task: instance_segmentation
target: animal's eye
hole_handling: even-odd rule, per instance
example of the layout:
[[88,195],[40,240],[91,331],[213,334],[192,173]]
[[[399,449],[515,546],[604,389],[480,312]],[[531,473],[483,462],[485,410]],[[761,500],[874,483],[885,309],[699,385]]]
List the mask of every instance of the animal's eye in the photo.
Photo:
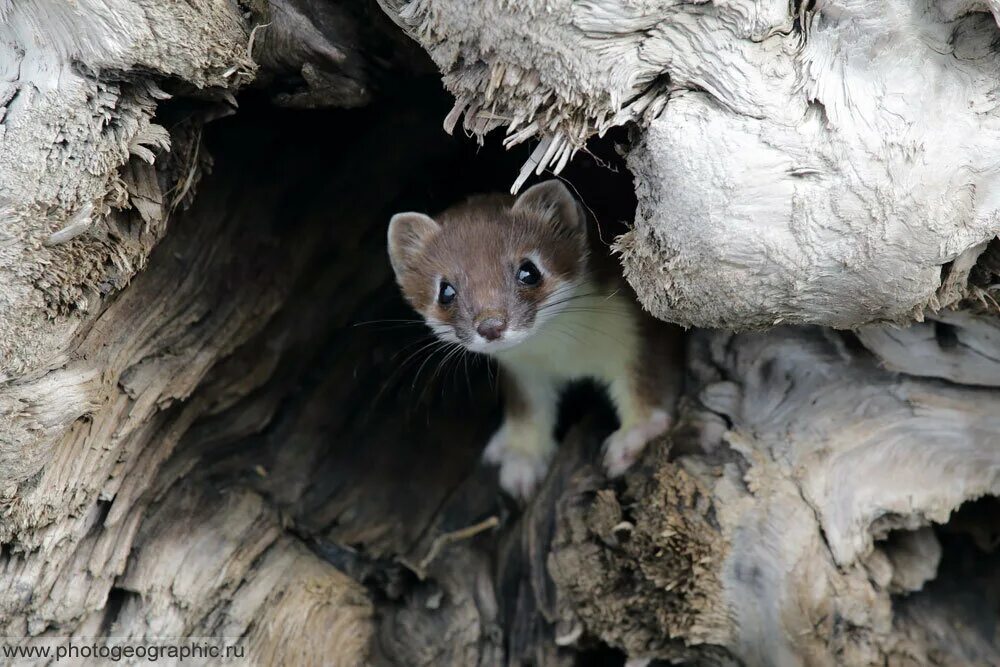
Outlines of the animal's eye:
[[517,279],[520,284],[528,286],[535,286],[541,282],[541,274],[539,270],[533,262],[526,260],[519,266],[517,273]]
[[449,283],[445,281],[441,281],[439,289],[438,302],[442,305],[448,305],[454,301],[457,293],[454,287]]

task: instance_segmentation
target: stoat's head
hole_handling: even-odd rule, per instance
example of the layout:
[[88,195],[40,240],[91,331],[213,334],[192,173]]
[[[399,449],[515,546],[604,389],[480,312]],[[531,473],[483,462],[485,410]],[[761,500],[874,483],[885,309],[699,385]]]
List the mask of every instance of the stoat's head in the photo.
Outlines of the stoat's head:
[[588,254],[586,220],[581,208],[561,181],[553,180],[534,185],[515,200],[508,197],[478,197],[449,209],[434,219],[421,213],[405,212],[392,217],[388,232],[389,255],[398,282],[407,300],[422,316],[440,339],[461,344],[470,351],[494,353],[525,342],[540,326],[567,305],[586,275]]

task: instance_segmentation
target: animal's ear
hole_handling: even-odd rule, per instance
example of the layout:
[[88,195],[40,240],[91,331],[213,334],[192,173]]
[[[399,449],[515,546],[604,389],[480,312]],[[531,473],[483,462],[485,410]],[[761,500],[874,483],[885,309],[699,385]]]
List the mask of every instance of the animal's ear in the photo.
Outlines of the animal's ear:
[[388,230],[388,249],[390,261],[397,278],[412,268],[415,260],[426,243],[441,228],[438,223],[425,214],[413,212],[396,213],[391,219]]
[[586,220],[582,208],[561,180],[553,179],[536,184],[528,189],[518,197],[512,208],[513,213],[527,213],[539,216],[546,222],[554,224],[559,224],[574,232],[581,232],[585,230]]

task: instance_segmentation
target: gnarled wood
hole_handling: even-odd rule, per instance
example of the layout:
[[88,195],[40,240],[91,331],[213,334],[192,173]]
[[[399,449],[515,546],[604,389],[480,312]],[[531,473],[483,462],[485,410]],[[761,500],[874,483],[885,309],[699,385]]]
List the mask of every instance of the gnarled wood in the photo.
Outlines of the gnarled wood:
[[[700,664],[997,664],[996,499],[1000,487],[999,412],[992,294],[996,281],[995,129],[995,23],[980,5],[893,5],[893,31],[865,6],[579,2],[384,1],[389,14],[428,50],[458,102],[446,122],[479,133],[507,124],[509,144],[540,137],[530,164],[560,166],[607,231],[633,199],[598,159],[568,161],[592,133],[634,121],[628,156],[640,205],[634,230],[619,242],[629,279],[657,315],[687,323],[755,327],[786,320],[850,327],[877,319],[901,320],[950,304],[909,329],[867,325],[852,333],[782,326],[761,334],[691,331],[680,423],[621,481],[600,474],[598,445],[614,424],[588,393],[568,400],[562,447],[537,497],[524,508],[502,496],[478,456],[498,418],[493,368],[470,359],[444,366],[397,293],[385,254],[385,224],[395,210],[443,208],[462,195],[510,182],[517,165],[441,135],[436,79],[366,7],[304,1],[163,3],[1,3],[6,109],[0,143],[0,627],[22,644],[80,641],[106,635],[139,642],[168,637],[210,637],[243,644],[258,663],[554,665],[652,658]],[[234,93],[253,85],[234,119],[208,123],[236,110]],[[280,106],[338,109],[304,114],[263,105],[261,97]]]

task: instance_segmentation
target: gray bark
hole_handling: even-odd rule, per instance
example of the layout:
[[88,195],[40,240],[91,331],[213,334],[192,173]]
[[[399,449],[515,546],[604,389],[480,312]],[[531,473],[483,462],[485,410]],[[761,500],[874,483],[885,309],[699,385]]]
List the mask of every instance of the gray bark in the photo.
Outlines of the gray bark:
[[[231,110],[232,93],[254,76],[250,35],[266,16],[242,12],[235,3],[28,2],[2,6],[3,64],[7,73],[0,167],[4,214],[0,245],[0,477],[3,481],[2,560],[0,623],[5,635],[29,644],[50,637],[86,638],[109,632],[120,637],[220,636],[243,639],[259,662],[289,656],[355,665],[366,651],[372,606],[361,588],[289,535],[275,506],[246,488],[217,491],[204,482],[173,483],[194,460],[172,457],[187,429],[225,397],[192,396],[214,366],[259,330],[287,295],[289,284],[274,285],[267,270],[252,274],[245,255],[266,252],[268,236],[247,237],[255,223],[211,196],[199,212],[179,214],[193,197],[209,158],[201,141],[204,122]],[[153,121],[168,86],[199,100],[169,131]],[[230,393],[251,391],[256,378],[236,376]],[[274,272],[292,259],[283,255],[265,267]]]

